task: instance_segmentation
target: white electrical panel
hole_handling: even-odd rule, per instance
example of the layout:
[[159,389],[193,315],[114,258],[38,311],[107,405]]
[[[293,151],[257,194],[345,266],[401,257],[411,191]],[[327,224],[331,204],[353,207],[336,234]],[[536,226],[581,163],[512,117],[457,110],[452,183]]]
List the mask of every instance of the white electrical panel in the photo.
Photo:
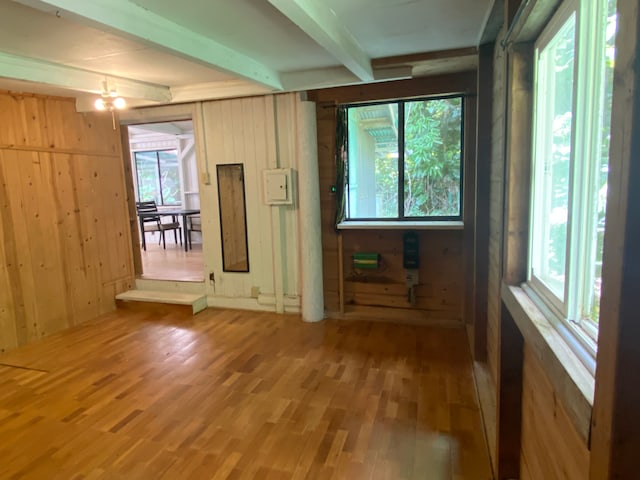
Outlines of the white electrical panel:
[[273,169],[269,170],[265,170],[263,175],[264,183],[264,193],[265,203],[269,205],[289,205],[293,203],[292,180],[292,176],[291,169]]

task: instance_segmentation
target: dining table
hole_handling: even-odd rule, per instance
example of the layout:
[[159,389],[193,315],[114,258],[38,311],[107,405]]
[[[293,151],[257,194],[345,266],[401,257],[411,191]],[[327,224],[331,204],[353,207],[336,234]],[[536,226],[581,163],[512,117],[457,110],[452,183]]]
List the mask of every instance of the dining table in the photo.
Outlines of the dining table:
[[146,251],[146,239],[144,233],[144,224],[143,219],[151,217],[164,216],[171,216],[174,220],[179,217],[182,219],[181,224],[183,232],[183,243],[185,251],[188,251],[189,247],[188,236],[188,228],[187,217],[200,214],[200,209],[163,209],[158,211],[148,212],[138,212],[139,222],[142,239],[142,248]]

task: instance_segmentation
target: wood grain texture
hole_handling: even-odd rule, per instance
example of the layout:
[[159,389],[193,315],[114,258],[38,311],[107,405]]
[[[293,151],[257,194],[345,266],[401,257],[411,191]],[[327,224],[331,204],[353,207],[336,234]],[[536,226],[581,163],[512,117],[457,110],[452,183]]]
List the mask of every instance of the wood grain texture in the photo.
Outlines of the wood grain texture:
[[0,357],[0,478],[37,478],[156,479],[162,478],[403,479],[491,479],[472,377],[472,367],[463,329],[415,327],[331,320],[307,325],[296,316],[209,309],[193,318],[168,309],[164,312],[118,311]]
[[509,311],[503,302],[501,310],[499,341],[500,369],[497,383],[496,448],[496,459],[497,467],[495,471],[497,480],[508,480],[520,477],[520,456],[522,413],[523,359],[524,339]]
[[[339,286],[344,280],[344,318],[374,318],[378,309],[378,317],[391,321],[405,318],[410,322],[438,323],[444,320],[460,323],[464,321],[466,300],[472,301],[468,291],[473,265],[473,227],[475,169],[469,165],[475,163],[476,83],[475,72],[403,82],[387,82],[382,89],[380,84],[313,91],[309,96],[317,101],[317,116],[322,235],[325,308],[329,313],[340,314],[341,310]],[[409,303],[402,261],[402,230],[342,230],[342,258],[339,253],[338,236],[334,229],[335,195],[330,189],[336,182],[335,152],[336,104],[408,96],[443,94],[451,90],[468,93],[465,126],[465,219],[469,222],[464,231],[419,231],[421,264],[419,273],[420,283],[416,290],[416,306]],[[382,256],[381,268],[372,271],[354,270],[352,259],[355,252],[376,252]],[[396,309],[395,316],[390,309]]]
[[520,459],[522,480],[554,479],[581,480],[588,478],[589,462],[589,452],[583,440],[574,428],[571,421],[551,385],[540,363],[530,348],[524,345],[522,413],[522,442]]
[[207,284],[208,297],[251,297],[252,287],[257,287],[262,294],[274,296],[281,307],[284,296],[296,297],[300,295],[299,275],[298,212],[296,205],[273,207],[264,203],[263,174],[265,169],[280,168],[297,168],[297,112],[300,100],[296,94],[288,94],[203,102],[201,123],[206,151],[202,151],[212,182],[216,182],[216,165],[242,163],[244,167],[244,178],[250,271],[242,276],[232,272],[223,272],[219,244],[221,238],[217,189],[201,185],[200,194],[203,227],[205,272],[216,272],[216,285]]
[[488,432],[494,432],[493,437],[489,436],[488,443],[495,472],[497,468],[496,446],[497,440],[495,435],[496,415],[495,407],[497,402],[495,386],[498,379],[499,351],[499,334],[501,299],[500,293],[502,281],[502,253],[504,190],[504,173],[506,126],[506,65],[507,53],[499,46],[505,32],[504,27],[496,40],[493,57],[493,96],[492,113],[490,181],[489,204],[489,220],[488,271],[487,299],[486,354],[487,369],[491,379],[486,383],[494,387],[494,391],[488,390],[485,394],[487,401],[483,403],[483,417],[486,425],[493,425],[493,429],[487,428]]
[[114,309],[114,294],[128,289],[133,281],[133,264],[118,131],[112,129],[110,117],[93,114],[76,114],[74,100],[56,98],[0,93],[0,233],[0,262],[3,266],[0,276],[0,318],[0,351],[11,349]]
[[476,361],[487,362],[487,322],[489,259],[490,218],[492,143],[493,99],[494,61],[494,44],[486,44],[479,47],[477,137],[476,176],[475,191],[475,219],[474,257],[475,261],[474,294],[474,323],[473,354]]
[[500,293],[502,282],[502,250],[503,228],[505,153],[506,121],[506,84],[507,54],[499,45],[505,31],[504,28],[496,41],[496,48],[494,48],[493,91],[492,151],[490,178],[489,247],[489,268],[488,291],[487,320],[487,363],[494,382],[498,379],[498,338],[501,297]]
[[638,219],[640,164],[640,140],[637,133],[640,126],[640,80],[638,68],[640,37],[640,3],[636,0],[619,0],[617,5],[620,21],[616,41],[616,62],[614,76],[606,224],[603,252],[602,287],[595,395],[591,437],[592,459],[589,479],[610,478],[633,478],[637,476],[638,453],[640,449],[640,417],[637,412],[640,401],[640,387],[638,383],[638,366],[640,362],[640,325],[638,321],[640,273],[640,223]]
[[319,103],[329,102],[334,104],[347,103],[353,103],[421,96],[454,94],[458,93],[465,94],[474,94],[476,89],[475,72],[464,72],[427,77],[420,77],[408,80],[393,81],[315,90],[308,92],[308,99]]
[[511,47],[508,58],[507,97],[506,134],[505,201],[504,217],[505,227],[503,243],[503,281],[511,285],[519,284],[527,279],[528,246],[529,236],[529,206],[530,202],[531,166],[533,126],[533,44],[519,44]]
[[142,251],[138,245],[137,247],[141,252],[141,257],[143,273],[139,278],[153,280],[170,280],[186,282],[204,282],[204,265],[202,248],[202,244],[193,244],[191,249],[186,253],[180,244],[175,244],[174,240],[171,236],[167,236],[167,248],[163,249],[157,242],[155,238],[149,235],[149,239],[146,251]]

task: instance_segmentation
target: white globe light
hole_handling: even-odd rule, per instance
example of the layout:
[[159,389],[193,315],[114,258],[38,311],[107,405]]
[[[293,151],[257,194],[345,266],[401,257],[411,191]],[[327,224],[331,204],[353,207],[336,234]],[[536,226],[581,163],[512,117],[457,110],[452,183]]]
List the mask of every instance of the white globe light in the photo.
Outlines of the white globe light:
[[113,100],[113,104],[115,108],[120,109],[121,109],[125,108],[126,104],[126,103],[125,99],[121,97],[118,97]]
[[104,99],[100,98],[95,101],[94,105],[97,111],[98,110],[105,110],[106,106],[105,105]]

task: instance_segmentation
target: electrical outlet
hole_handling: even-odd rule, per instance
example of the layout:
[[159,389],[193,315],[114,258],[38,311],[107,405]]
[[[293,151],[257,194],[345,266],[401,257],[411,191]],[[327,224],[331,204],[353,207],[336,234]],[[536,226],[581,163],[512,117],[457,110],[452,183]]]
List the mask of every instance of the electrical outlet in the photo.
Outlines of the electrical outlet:
[[256,286],[253,286],[251,289],[251,297],[254,298],[258,298],[258,297],[260,293],[260,288]]

